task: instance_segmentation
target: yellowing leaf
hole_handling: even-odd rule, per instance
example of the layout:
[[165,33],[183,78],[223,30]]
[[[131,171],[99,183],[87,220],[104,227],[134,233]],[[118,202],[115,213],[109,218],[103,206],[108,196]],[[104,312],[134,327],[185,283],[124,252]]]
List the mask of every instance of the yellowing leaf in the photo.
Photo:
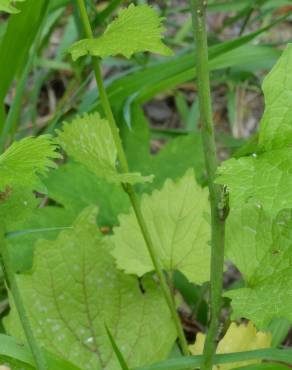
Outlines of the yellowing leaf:
[[0,0],[0,13],[1,11],[13,14],[13,13],[17,13],[20,11],[12,5],[12,4],[16,2],[21,2],[26,0]]
[[[158,257],[163,268],[168,271],[178,269],[183,272],[190,281],[200,283],[209,280],[210,236],[210,226],[206,216],[209,210],[208,193],[207,189],[202,189],[195,181],[193,170],[188,170],[184,176],[177,182],[168,179],[161,190],[156,190],[150,195],[143,195],[141,202],[141,208]],[[129,214],[119,216],[120,227],[114,228],[114,235],[109,239],[114,246],[113,254],[116,259],[118,267],[131,274],[142,275],[153,270],[153,265],[139,227],[133,209]]]
[[[270,348],[271,346],[272,337],[270,333],[268,333],[257,331],[255,327],[251,321],[247,325],[243,324],[239,325],[232,323],[231,324],[222,340],[219,342],[216,353],[218,354],[240,352],[249,351],[259,349]],[[241,361],[241,362],[225,364],[213,366],[213,370],[229,370],[261,362],[262,361],[252,360],[250,361]],[[190,346],[190,350],[193,355],[199,355],[203,353],[203,349],[205,340],[205,335],[201,333],[198,333],[195,344]]]
[[117,152],[110,128],[108,121],[101,118],[97,112],[93,114],[85,114],[81,117],[77,117],[70,124],[66,122],[63,126],[63,131],[58,131],[58,140],[60,144],[68,154],[75,160],[86,166],[89,170],[93,172],[99,177],[113,183],[135,183],[152,181],[153,177],[149,176],[144,177],[139,173],[118,173],[116,168]]
[[[73,229],[61,232],[55,241],[41,240],[36,244],[33,269],[31,273],[18,275],[18,282],[35,336],[41,346],[80,367],[87,370],[98,370],[105,369],[116,370],[120,369],[119,365],[105,329],[105,323],[113,334],[120,350],[131,368],[162,360],[166,358],[174,343],[176,335],[169,311],[159,288],[153,279],[148,277],[139,282],[137,278],[126,275],[117,269],[101,234],[96,225],[97,207],[87,207],[73,224]],[[25,340],[16,311],[13,307],[11,312],[5,323],[10,333],[17,338]]]
[[76,42],[69,50],[72,56],[73,60],[75,60],[82,56],[89,54],[103,58],[120,54],[128,58],[133,54],[138,52],[147,51],[164,55],[171,55],[172,51],[160,40],[165,29],[161,25],[161,20],[154,9],[147,5],[136,6],[132,4],[127,8],[123,9],[119,12],[118,16],[107,28],[102,36],[96,39],[86,39]]

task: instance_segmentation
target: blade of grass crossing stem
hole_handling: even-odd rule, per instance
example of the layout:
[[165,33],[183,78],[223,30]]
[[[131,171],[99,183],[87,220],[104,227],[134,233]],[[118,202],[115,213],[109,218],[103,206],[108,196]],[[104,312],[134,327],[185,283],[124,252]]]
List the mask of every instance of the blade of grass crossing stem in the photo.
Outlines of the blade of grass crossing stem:
[[[273,362],[279,362],[288,364],[292,363],[292,349],[277,349],[269,348],[267,349],[263,349],[251,351],[240,352],[224,354],[218,354],[214,356],[214,365],[251,361],[254,360],[263,360]],[[202,355],[198,355],[196,356],[192,356],[176,358],[160,362],[150,365],[135,368],[135,370],[182,370],[198,368],[202,365],[204,356]],[[255,365],[260,366],[260,363]]]
[[10,290],[12,294],[13,298],[19,317],[21,323],[28,343],[34,358],[38,370],[47,370],[48,368],[47,363],[42,351],[34,337],[30,322],[25,309],[17,282],[15,274],[12,267],[12,263],[10,257],[6,244],[2,230],[0,230],[0,255],[1,263],[7,285]]
[[274,363],[266,363],[262,364],[258,364],[246,366],[238,368],[236,369],[239,370],[287,370],[291,369],[291,367],[287,365],[276,364]]
[[118,360],[122,370],[129,370],[129,368],[124,358],[115,341],[109,329],[105,323],[105,328],[109,339],[111,343],[113,350]]
[[210,295],[210,321],[204,348],[204,357],[201,370],[211,370],[216,347],[216,340],[218,332],[219,322],[219,317],[221,309],[222,282],[223,277],[225,220],[228,214],[228,197],[220,186],[214,184],[214,180],[217,168],[217,159],[213,120],[208,63],[208,50],[206,26],[206,16],[207,0],[190,0],[190,6],[192,14],[197,54],[196,60],[197,68],[197,77],[199,96],[200,116],[202,124],[202,137],[210,198],[211,214],[211,272]]
[[[123,188],[129,197],[132,206],[139,226],[155,270],[159,279],[163,295],[169,308],[172,319],[175,326],[182,351],[185,355],[189,354],[188,346],[180,320],[176,308],[174,300],[167,283],[166,278],[162,269],[158,258],[155,251],[154,245],[144,219],[137,196],[132,185],[130,184],[123,184]],[[98,58],[94,57],[92,58],[95,77],[99,92],[101,104],[110,126],[111,131],[117,151],[120,164],[121,171],[125,173],[129,170],[127,159],[122,145],[117,126],[109,101],[104,85],[101,73],[100,63]],[[77,0],[77,4],[80,12],[81,19],[86,37],[89,38],[93,38],[93,34],[86,9],[84,0]]]

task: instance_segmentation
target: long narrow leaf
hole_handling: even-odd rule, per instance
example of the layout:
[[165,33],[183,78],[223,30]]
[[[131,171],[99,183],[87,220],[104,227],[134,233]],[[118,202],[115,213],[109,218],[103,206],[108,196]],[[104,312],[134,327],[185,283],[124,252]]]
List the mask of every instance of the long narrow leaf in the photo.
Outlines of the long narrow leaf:
[[[232,353],[228,354],[217,354],[214,359],[214,364],[220,364],[229,363],[252,360],[261,360],[276,361],[285,363],[290,364],[292,363],[292,349],[260,349],[260,350],[241,352]],[[200,366],[203,358],[200,354],[199,356],[181,357],[183,358],[173,359],[147,366],[139,367],[134,370],[182,370]]]
[[237,368],[237,370],[287,370],[290,368],[291,370],[291,367],[289,367],[285,365],[272,363],[264,363],[262,364],[256,364]]
[[[194,67],[195,53],[190,51],[190,53],[173,57],[142,70],[121,77],[109,83],[107,90],[110,99],[115,109],[121,109],[126,99],[130,99],[132,103],[142,103],[150,99],[158,93],[174,87],[178,85],[194,79],[196,72]],[[279,55],[278,51],[272,48],[259,46],[250,46],[249,50],[241,50],[242,47],[255,38],[285,19],[286,15],[267,26],[247,35],[216,45],[209,47],[210,70],[214,70],[223,68],[227,68],[238,65],[254,64],[256,60],[276,59]],[[92,90],[89,94],[86,94],[79,108],[79,113],[96,109],[96,90]],[[130,97],[135,94],[133,98]]]
[[12,239],[10,238],[26,235],[31,234],[48,232],[61,231],[67,229],[72,229],[71,225],[67,227],[56,227],[44,228],[32,229],[20,230],[9,232],[8,231],[5,235],[6,239]]
[[122,370],[129,370],[129,368],[124,358],[115,341],[115,340],[106,324],[105,323],[105,328],[110,341],[114,352],[118,360]]

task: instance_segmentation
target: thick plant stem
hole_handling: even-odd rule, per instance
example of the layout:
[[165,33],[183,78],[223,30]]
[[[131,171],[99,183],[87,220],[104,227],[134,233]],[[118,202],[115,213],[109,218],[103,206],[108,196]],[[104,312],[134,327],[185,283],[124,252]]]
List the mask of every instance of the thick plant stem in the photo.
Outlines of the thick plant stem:
[[228,199],[224,199],[224,192],[221,186],[214,183],[217,167],[217,160],[212,111],[210,85],[208,62],[208,51],[206,25],[206,14],[207,0],[190,0],[190,5],[192,12],[193,21],[195,33],[196,49],[197,71],[197,76],[199,95],[200,114],[202,125],[202,135],[210,198],[211,214],[211,244],[212,248],[211,255],[210,312],[211,313],[210,322],[204,347],[204,357],[201,370],[211,370],[215,351],[219,325],[219,319],[221,308],[222,282],[223,278],[224,252],[225,220],[228,214]]
[[0,240],[0,256],[2,268],[4,272],[6,283],[10,290],[12,294],[16,309],[18,313],[20,321],[22,325],[25,335],[33,356],[38,370],[48,370],[48,366],[45,358],[42,351],[37,342],[33,334],[29,319],[26,312],[19,289],[13,269],[12,264],[3,233],[1,231]]
[[[143,215],[140,206],[139,201],[131,184],[124,184],[123,188],[128,195],[133,208],[142,234],[152,261],[155,271],[159,279],[163,295],[168,306],[176,329],[180,345],[182,350],[185,355],[189,354],[187,342],[183,330],[175,305],[174,300],[169,288],[162,268],[161,267],[159,259],[156,254],[154,246]],[[104,85],[101,73],[99,58],[93,57],[93,64],[96,81],[100,96],[101,103],[105,114],[110,126],[117,151],[120,164],[121,171],[125,173],[129,171],[129,167],[119,134],[118,129],[110,104]],[[86,9],[84,0],[77,0],[83,26],[86,37],[93,38],[93,34]]]

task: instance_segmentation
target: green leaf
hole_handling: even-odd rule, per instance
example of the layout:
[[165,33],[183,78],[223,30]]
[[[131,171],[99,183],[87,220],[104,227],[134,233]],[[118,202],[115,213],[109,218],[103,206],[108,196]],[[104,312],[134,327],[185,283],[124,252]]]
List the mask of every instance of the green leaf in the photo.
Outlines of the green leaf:
[[19,186],[37,190],[43,187],[38,176],[45,176],[49,169],[57,167],[53,160],[54,159],[60,158],[60,156],[56,151],[57,146],[51,139],[50,135],[43,135],[38,137],[28,137],[12,144],[0,157],[0,190],[5,191],[10,191],[6,188],[11,188],[12,192],[15,187]]
[[228,186],[230,194],[230,200],[231,208],[238,208],[245,204],[248,200],[252,199],[265,209],[265,211],[275,215],[283,208],[292,208],[292,166],[291,162],[292,148],[285,148],[267,152],[260,155],[255,154],[249,157],[245,157],[238,159],[231,159],[223,163],[219,168],[217,182]]
[[58,141],[64,149],[72,158],[86,166],[89,170],[93,172],[99,177],[113,183],[135,183],[152,181],[152,176],[142,177],[140,173],[118,173],[116,168],[117,152],[108,121],[101,118],[98,113],[92,114],[84,114],[82,117],[78,117],[70,123],[63,124],[63,131],[58,131]]
[[18,76],[21,75],[28,61],[31,47],[35,40],[44,19],[48,6],[51,1],[43,0],[28,0],[18,3],[21,13],[16,16],[9,17],[7,25],[7,29],[0,44],[0,117],[0,126],[2,132],[4,120],[1,114],[1,109],[4,104],[4,100],[14,79]]
[[183,176],[188,168],[193,168],[195,173],[196,179],[200,185],[204,179],[205,164],[201,136],[202,135],[194,133],[173,139],[166,144],[157,155],[151,157],[150,164],[150,170],[154,175],[154,182],[148,185],[153,189],[161,187],[164,181],[168,178],[176,179]]
[[239,370],[287,370],[291,369],[291,367],[287,365],[283,365],[274,363],[266,363],[262,364],[259,364],[246,366],[238,368],[236,369]]
[[284,318],[276,318],[271,321],[271,322],[268,327],[267,330],[271,332],[272,336],[272,347],[276,348],[282,344],[288,335],[291,328],[291,324],[289,320]]
[[31,215],[38,206],[40,202],[33,193],[31,189],[22,187],[21,186],[13,189],[8,187],[7,189],[0,193],[0,219],[5,225],[6,231],[13,231],[17,229],[19,224],[23,223],[25,220],[30,219]]
[[[4,334],[0,334],[0,360],[4,363],[9,364],[13,370],[19,370],[23,369],[27,370],[36,369],[33,357],[28,347],[22,345],[14,338]],[[67,370],[81,370],[69,362],[62,359],[57,356],[45,351],[44,354],[46,358],[49,370],[54,370],[58,369]]]
[[232,299],[233,318],[245,317],[253,321],[258,327],[263,328],[267,326],[273,318],[288,318],[292,323],[292,316],[290,308],[292,303],[292,273],[291,269],[292,251],[292,210],[282,210],[276,218],[272,218],[264,209],[256,204],[249,203],[233,211],[232,216],[227,220],[226,243],[226,257],[236,265],[244,277],[246,287],[229,291],[225,295]]
[[172,51],[161,41],[162,35],[165,29],[161,24],[161,19],[153,8],[147,5],[136,6],[132,4],[127,8],[123,9],[119,12],[118,16],[106,29],[103,35],[96,39],[86,39],[76,42],[69,50],[72,56],[73,60],[75,60],[82,56],[89,54],[95,56],[103,58],[120,54],[129,59],[134,53],[146,51],[156,53],[163,55],[172,55]]
[[49,175],[45,180],[50,198],[52,199],[76,216],[86,207],[93,204],[99,206],[99,212],[97,218],[98,225],[110,227],[117,224],[117,215],[128,211],[130,204],[128,197],[118,184],[110,184],[103,180],[98,178],[93,172],[89,171],[86,167],[79,163],[70,162],[58,167],[55,171],[51,171]]
[[140,192],[149,192],[162,187],[166,179],[170,178],[174,180],[182,177],[189,168],[194,168],[196,179],[200,185],[203,183],[205,168],[205,164],[202,145],[201,135],[199,133],[185,134],[169,140],[157,154],[151,155],[149,128],[150,124],[146,118],[142,108],[135,103],[131,108],[131,129],[129,135],[125,136],[123,142],[126,152],[130,168],[141,171],[143,173],[150,173],[154,175],[154,180],[150,183],[145,183],[136,188]]
[[282,148],[286,146],[291,146],[292,142],[292,76],[291,72],[292,58],[292,44],[289,44],[272,70],[265,79],[263,85],[263,89],[265,96],[266,108],[260,126],[259,145],[260,150],[268,150]]
[[40,202],[33,193],[33,190],[46,193],[46,189],[39,177],[46,175],[49,169],[57,166],[52,159],[60,158],[60,154],[55,151],[57,147],[49,135],[44,135],[36,138],[28,137],[20,141],[13,143],[0,157],[0,219],[5,225],[6,231],[14,231],[18,224],[24,220],[29,219],[31,214]]
[[258,152],[244,158],[227,160],[219,169],[219,177],[217,181],[228,186],[230,193],[231,212],[227,221],[226,234],[226,255],[239,269],[245,279],[245,287],[227,292],[226,296],[232,299],[233,318],[244,317],[251,319],[259,327],[266,327],[273,318],[288,318],[292,323],[292,315],[288,308],[292,302],[292,292],[290,288],[292,281],[291,265],[292,249],[292,234],[288,231],[291,226],[291,211],[285,209],[292,208],[292,190],[291,141],[292,106],[289,102],[292,89],[292,81],[288,65],[291,61],[292,48],[289,46],[265,81],[263,86],[266,100],[266,108],[259,132],[260,140]]
[[278,62],[264,81],[263,88],[265,93],[266,107],[264,115],[260,126],[259,139],[259,148],[258,153],[255,153],[248,157],[228,160],[218,170],[219,177],[217,182],[228,186],[230,191],[230,198],[231,208],[235,208],[240,207],[250,199],[253,199],[267,211],[275,216],[283,208],[292,208],[292,194],[291,189],[292,181],[291,150],[292,120],[292,104],[290,104],[292,93],[292,80],[289,66],[292,61],[292,45],[289,45],[282,55]]
[[[7,243],[9,250],[14,270],[17,272],[22,272],[30,270],[32,268],[34,247],[37,240],[42,239],[55,240],[59,232],[58,228],[64,228],[72,225],[72,221],[76,218],[76,214],[67,209],[55,206],[48,206],[43,208],[35,208],[28,210],[25,216],[18,219],[9,230],[15,232],[22,230],[39,229],[39,232],[15,235],[13,238],[7,238]],[[47,228],[56,228],[55,230],[47,231],[43,231]],[[17,211],[22,214],[19,210]],[[12,223],[9,224],[11,227]]]
[[129,368],[122,354],[115,341],[115,340],[107,326],[105,324],[106,331],[108,335],[110,341],[113,349],[118,360],[121,368],[123,370],[129,370]]
[[14,5],[13,7],[13,3],[17,1],[19,2],[26,1],[24,0],[0,0],[0,13],[1,11],[13,14],[14,13],[18,13],[19,11]]
[[[83,211],[74,224],[73,230],[67,230],[60,233],[56,241],[38,241],[35,251],[34,266],[31,274],[18,275],[18,282],[34,333],[40,344],[48,350],[55,353],[83,369],[100,369],[105,368],[120,369],[103,324],[106,322],[114,336],[116,342],[130,367],[165,359],[175,341],[175,330],[171,320],[168,308],[158,287],[150,277],[141,281],[144,291],[142,293],[139,282],[136,278],[125,275],[116,269],[114,260],[96,226],[95,220],[97,211],[95,207],[89,207]],[[16,337],[24,338],[16,316],[17,312],[13,309],[6,322],[7,329]]]
[[[177,183],[167,179],[161,191],[156,190],[150,195],[143,194],[141,202],[141,208],[143,215],[162,266],[166,271],[181,270],[190,281],[200,283],[209,280],[209,266],[210,248],[208,244],[210,237],[210,226],[205,213],[208,214],[209,206],[207,189],[203,189],[195,182],[193,170],[188,170],[184,176]],[[153,270],[153,265],[146,246],[133,210],[129,214],[119,216],[120,226],[114,229],[114,235],[109,239],[114,246],[113,254],[116,259],[118,267],[131,274],[142,275]]]
[[[258,350],[225,354],[215,354],[213,364],[224,364],[242,361],[254,360],[258,360],[260,359],[270,361],[286,362],[289,365],[292,361],[292,349],[285,349],[281,350],[277,349],[262,349]],[[190,356],[172,359],[161,362],[148,366],[136,368],[135,370],[184,370],[200,366],[203,359],[203,355],[199,355],[197,356]]]

